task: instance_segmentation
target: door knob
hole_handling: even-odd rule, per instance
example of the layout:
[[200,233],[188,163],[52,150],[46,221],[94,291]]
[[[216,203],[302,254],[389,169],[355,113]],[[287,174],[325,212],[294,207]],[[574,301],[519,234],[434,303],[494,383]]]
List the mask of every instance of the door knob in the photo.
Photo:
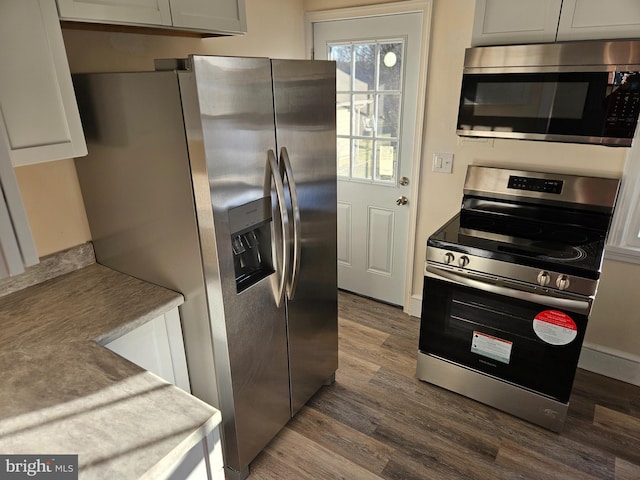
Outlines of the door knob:
[[401,196],[396,200],[396,204],[399,205],[406,205],[408,202],[408,198],[405,196]]

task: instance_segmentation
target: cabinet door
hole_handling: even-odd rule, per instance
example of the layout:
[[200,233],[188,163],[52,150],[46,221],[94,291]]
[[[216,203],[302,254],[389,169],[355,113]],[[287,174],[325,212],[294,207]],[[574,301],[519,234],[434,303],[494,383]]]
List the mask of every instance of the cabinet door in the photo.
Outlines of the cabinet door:
[[550,42],[555,41],[562,0],[476,0],[476,5],[472,39],[472,45],[493,45]]
[[33,239],[12,164],[8,138],[4,121],[0,114],[0,279],[25,272],[23,267],[33,265],[39,262],[38,254]]
[[87,154],[86,146],[72,84],[59,22],[54,0],[1,0],[0,5],[0,103],[1,113],[5,120],[13,164],[18,165],[82,156]]
[[153,319],[104,346],[128,360],[184,390],[190,393],[190,388],[183,340],[178,309],[176,308],[159,317]]
[[640,38],[640,0],[564,0],[558,28],[557,41],[574,40],[632,38]]
[[170,0],[171,10],[174,26],[184,28],[196,29],[200,31],[207,30],[213,32],[238,33],[246,33],[246,17],[244,0]]
[[157,480],[225,480],[225,475],[219,429],[218,425],[214,430],[203,437],[202,440],[192,447],[187,454],[177,461],[175,465],[169,468]]
[[68,20],[99,22],[111,22],[129,24],[171,25],[171,17],[169,5],[169,0],[130,0],[126,1],[118,0],[57,0],[61,20]]

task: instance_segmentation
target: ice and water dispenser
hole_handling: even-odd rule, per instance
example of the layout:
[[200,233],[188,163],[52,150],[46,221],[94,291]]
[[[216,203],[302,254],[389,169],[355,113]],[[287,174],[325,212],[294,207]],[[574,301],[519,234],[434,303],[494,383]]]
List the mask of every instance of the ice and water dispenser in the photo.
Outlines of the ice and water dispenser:
[[234,262],[237,291],[239,293],[266,277],[274,273],[272,257],[271,234],[271,197],[264,197],[259,199],[233,208],[229,210],[229,223],[231,234],[231,242],[234,258]]

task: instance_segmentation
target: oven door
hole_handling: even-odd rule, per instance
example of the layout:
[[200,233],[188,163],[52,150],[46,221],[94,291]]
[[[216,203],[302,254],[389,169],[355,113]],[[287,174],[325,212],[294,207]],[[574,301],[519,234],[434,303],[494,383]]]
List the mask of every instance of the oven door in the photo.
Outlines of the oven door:
[[[564,403],[568,403],[587,323],[588,315],[545,305],[506,295],[507,289],[502,289],[503,293],[499,294],[461,284],[428,272],[424,284],[419,345],[421,353],[433,355],[462,366],[550,397]],[[514,291],[515,297],[520,292]]]

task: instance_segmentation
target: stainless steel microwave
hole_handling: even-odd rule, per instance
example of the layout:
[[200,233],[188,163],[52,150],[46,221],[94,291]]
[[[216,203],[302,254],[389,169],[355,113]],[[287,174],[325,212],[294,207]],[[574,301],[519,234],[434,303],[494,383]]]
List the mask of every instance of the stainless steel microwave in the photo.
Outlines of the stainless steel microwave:
[[598,144],[613,146],[631,146],[640,112],[640,41],[589,41],[542,44],[478,47],[466,49],[456,133],[462,136],[488,137]]

